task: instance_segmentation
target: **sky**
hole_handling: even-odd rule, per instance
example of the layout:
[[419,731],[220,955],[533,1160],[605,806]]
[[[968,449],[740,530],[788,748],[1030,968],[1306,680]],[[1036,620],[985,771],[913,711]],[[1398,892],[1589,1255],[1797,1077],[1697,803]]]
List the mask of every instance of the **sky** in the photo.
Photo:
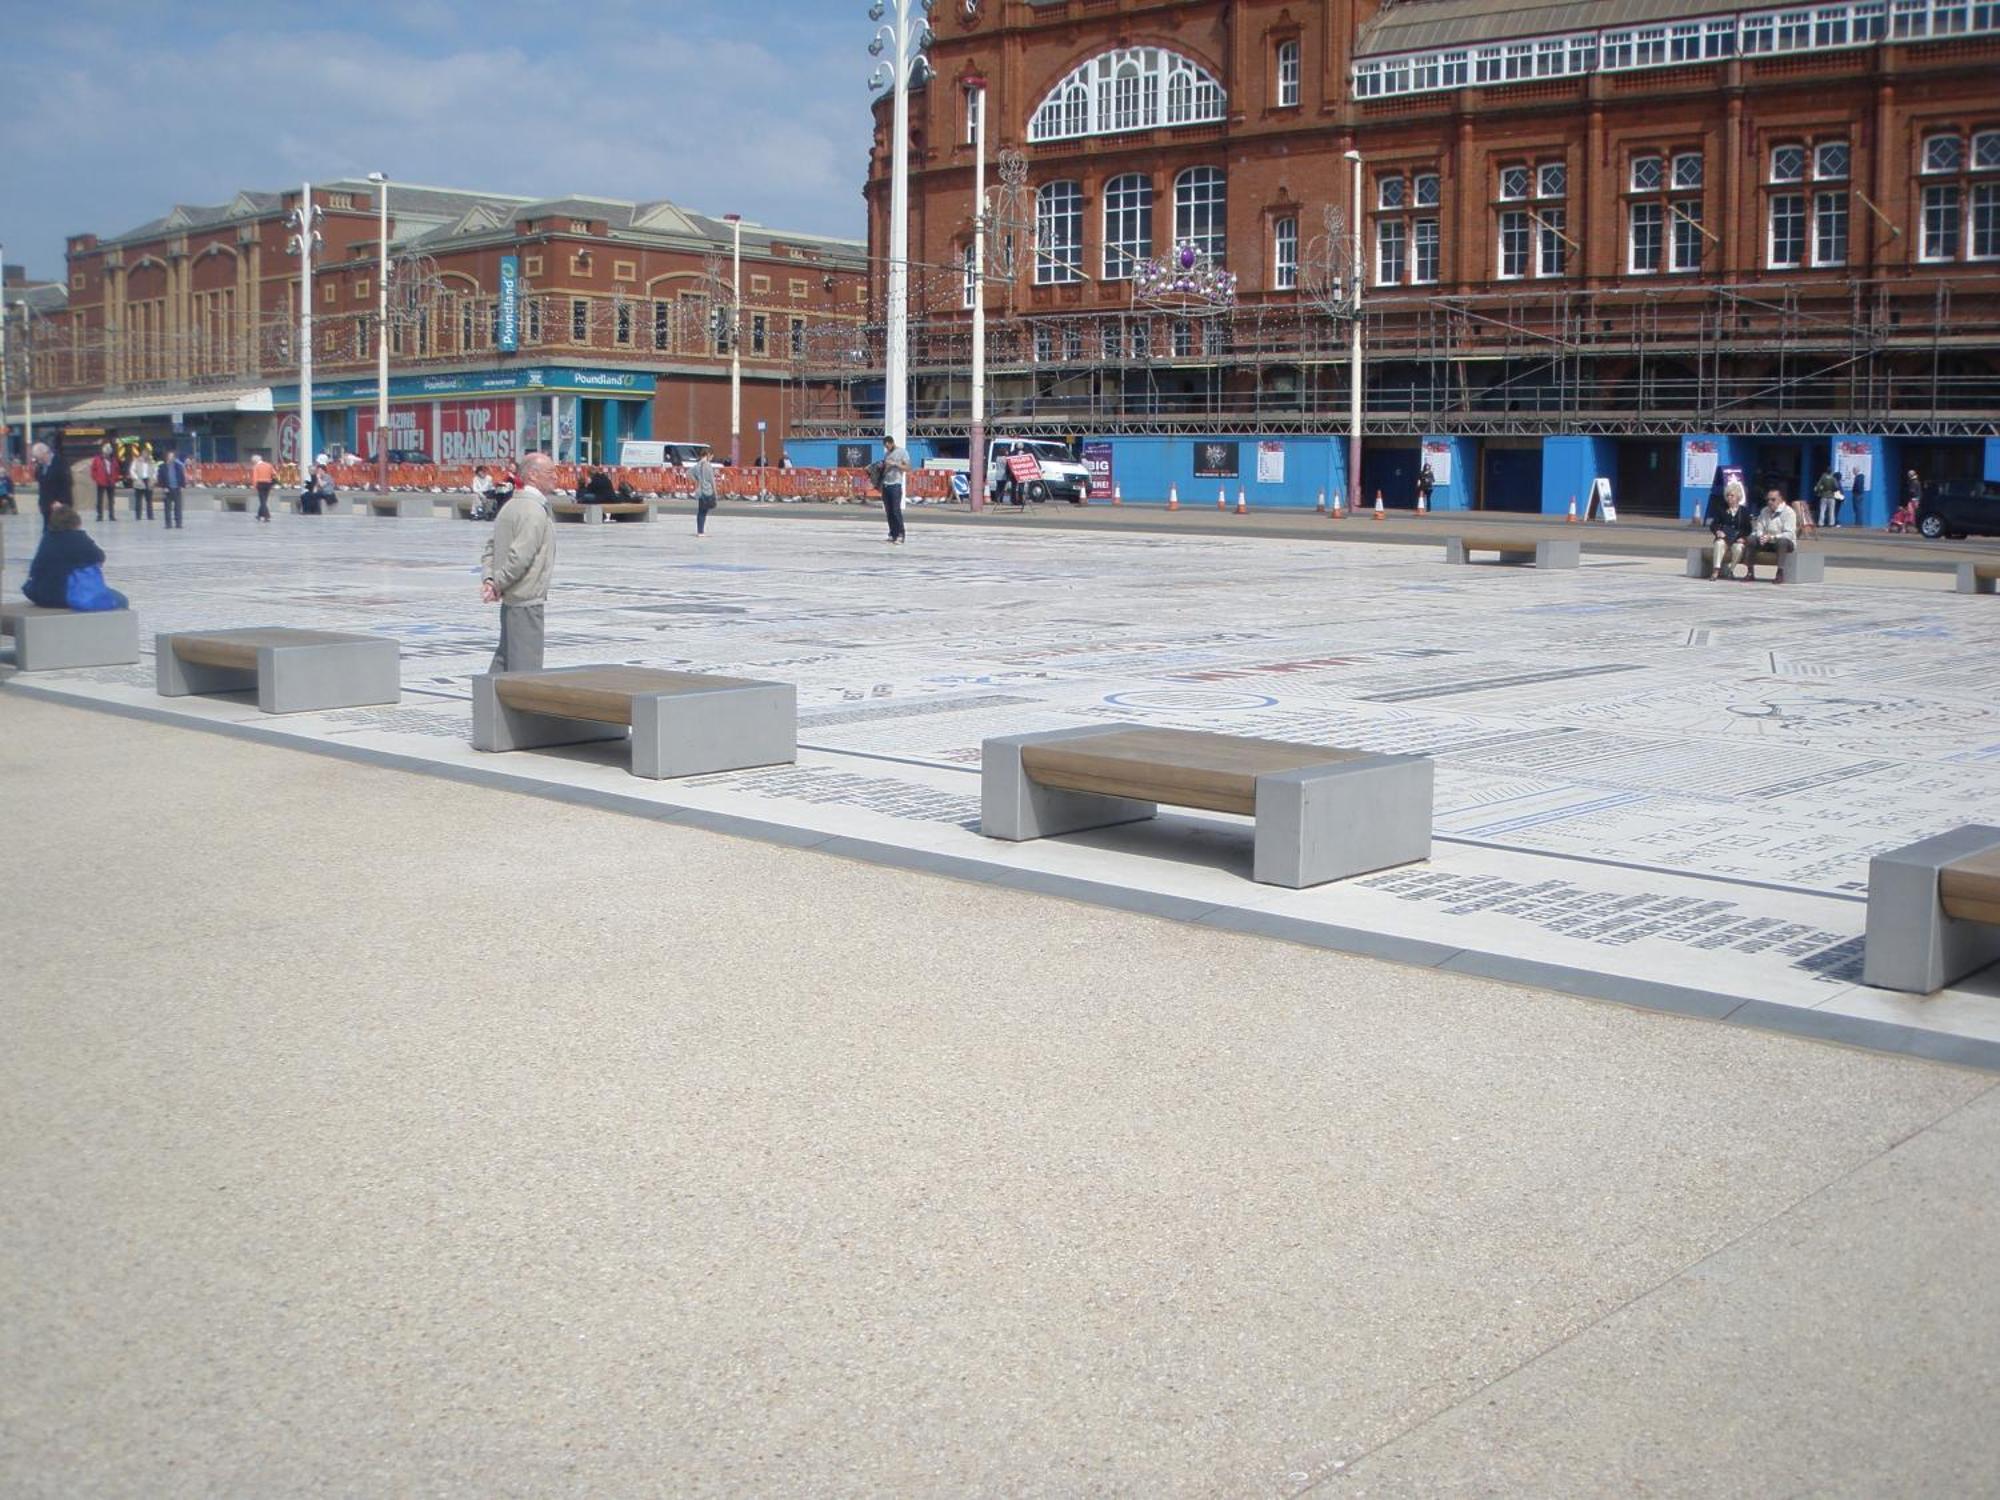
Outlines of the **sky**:
[[219,0],[0,0],[0,236],[8,261],[43,279],[61,278],[65,237],[85,231],[109,237],[167,213],[175,203],[222,204],[243,188],[266,190],[380,170],[404,182],[541,196],[580,194],[642,201],[663,198],[711,215],[733,212],[775,228],[864,237],[863,187],[871,132],[867,0]]

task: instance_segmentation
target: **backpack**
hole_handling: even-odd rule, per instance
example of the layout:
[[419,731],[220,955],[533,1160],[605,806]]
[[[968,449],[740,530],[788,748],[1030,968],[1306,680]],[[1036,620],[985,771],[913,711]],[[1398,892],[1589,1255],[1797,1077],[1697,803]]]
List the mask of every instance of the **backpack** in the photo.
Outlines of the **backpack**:
[[885,468],[883,461],[877,460],[868,465],[866,471],[867,477],[871,487],[879,489],[882,485]]

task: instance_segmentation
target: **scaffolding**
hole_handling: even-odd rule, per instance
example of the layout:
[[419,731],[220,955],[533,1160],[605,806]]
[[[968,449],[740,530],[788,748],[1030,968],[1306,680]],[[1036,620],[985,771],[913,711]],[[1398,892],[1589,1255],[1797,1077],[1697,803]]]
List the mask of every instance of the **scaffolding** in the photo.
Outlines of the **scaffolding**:
[[[1672,283],[1596,288],[1545,285],[1492,293],[1368,299],[1363,309],[1364,421],[1368,436],[1575,434],[1669,436],[1695,430],[1804,438],[1862,431],[1902,437],[2000,437],[2000,274],[1721,285]],[[1053,434],[1288,434],[1345,430],[1348,393],[1347,324],[1304,299],[1250,303],[1198,320],[1147,309],[1083,310],[1081,286],[1027,288],[1024,307],[988,313],[988,425]],[[808,327],[795,347],[792,430],[798,436],[846,435],[880,426],[884,331],[880,321]],[[937,441],[964,437],[970,415],[970,330],[956,278],[930,277],[910,318],[911,436]]]

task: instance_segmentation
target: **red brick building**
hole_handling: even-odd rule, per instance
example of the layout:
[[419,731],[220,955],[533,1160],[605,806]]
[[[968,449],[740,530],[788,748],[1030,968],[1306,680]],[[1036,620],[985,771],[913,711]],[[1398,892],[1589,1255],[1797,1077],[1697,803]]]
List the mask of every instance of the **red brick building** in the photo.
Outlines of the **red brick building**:
[[[499,458],[533,445],[559,445],[564,457],[613,458],[625,438],[693,439],[729,451],[729,321],[732,225],[664,201],[544,200],[389,184],[391,306],[386,330],[378,318],[380,255],[376,184],[363,180],[314,185],[323,243],[315,261],[310,322],[315,380],[313,449],[373,450],[376,339],[390,341],[392,445],[429,457],[477,430]],[[298,397],[300,262],[286,247],[296,191],[241,193],[227,205],[187,207],[117,235],[77,234],[67,242],[67,305],[35,320],[29,357],[38,421],[163,437],[178,427],[208,456],[296,446]],[[744,462],[756,460],[760,421],[770,462],[777,463],[808,329],[859,321],[867,289],[860,244],[743,224],[740,343],[742,349]],[[502,263],[514,277],[513,322],[502,318]]]
[[[989,195],[990,402],[1000,425],[1126,439],[1229,433],[1283,440],[1344,431],[1349,374],[1342,290],[1353,204],[1349,151],[1361,155],[1367,486],[1407,500],[1416,464],[1433,452],[1459,475],[1445,503],[1549,507],[1588,469],[1609,475],[1638,508],[1685,509],[1705,459],[1798,481],[1845,453],[1882,485],[1906,463],[1935,474],[2000,468],[2000,5],[1951,0],[1861,0],[1773,10],[1700,0],[1403,0],[985,0],[937,8],[932,81],[912,96],[913,432],[946,449],[965,430],[973,205],[972,81],[986,82],[990,183],[1006,150],[1019,180]],[[1219,311],[1148,300],[1137,281],[1145,262],[1189,242],[1235,276],[1235,306]],[[871,246],[887,247],[887,109],[880,105],[868,190]],[[840,408],[811,412],[818,429],[863,420],[880,389],[850,378]],[[1312,498],[1289,482],[1279,500]]]

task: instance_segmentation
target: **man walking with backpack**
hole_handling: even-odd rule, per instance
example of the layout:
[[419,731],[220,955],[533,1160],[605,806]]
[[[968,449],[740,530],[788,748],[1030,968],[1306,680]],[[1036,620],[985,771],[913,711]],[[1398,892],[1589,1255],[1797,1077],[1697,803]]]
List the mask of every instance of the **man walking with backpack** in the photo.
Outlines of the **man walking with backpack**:
[[698,537],[705,535],[706,516],[717,506],[716,469],[711,455],[705,450],[697,460],[694,470],[696,513],[696,533]]

